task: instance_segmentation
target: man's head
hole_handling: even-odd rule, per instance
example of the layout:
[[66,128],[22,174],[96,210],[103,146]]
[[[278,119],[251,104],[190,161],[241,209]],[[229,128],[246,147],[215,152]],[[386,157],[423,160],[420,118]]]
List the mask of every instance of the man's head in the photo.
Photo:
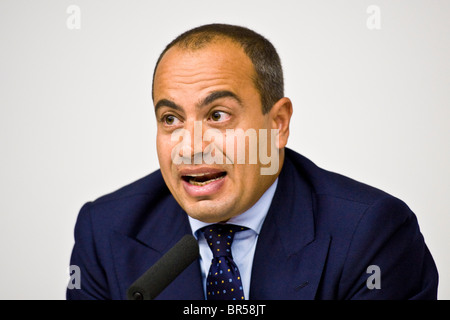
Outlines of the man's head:
[[[250,30],[240,27],[224,25],[207,25],[186,32],[170,43],[162,53],[155,68],[153,86],[153,97],[157,122],[157,149],[162,175],[168,187],[176,200],[191,217],[207,222],[226,221],[250,208],[277,178],[284,158],[283,150],[289,135],[289,123],[292,112],[291,101],[283,96],[283,80],[280,61],[275,49],[266,39]],[[261,174],[268,164],[265,156],[270,154],[272,160],[277,155],[275,169],[269,174]],[[244,154],[244,161],[238,156]]]
[[[250,29],[238,26],[221,24],[210,24],[201,26],[187,31],[180,35],[167,45],[161,54],[155,66],[153,80],[154,81],[157,68],[162,58],[168,50],[175,46],[188,50],[198,50],[216,41],[227,39],[231,40],[241,47],[252,62],[254,69],[254,73],[252,77],[254,84],[260,95],[263,111],[263,113],[267,113],[271,109],[272,105],[284,96],[284,85],[283,72],[280,59],[273,45],[267,39]],[[152,95],[154,99],[154,91]]]

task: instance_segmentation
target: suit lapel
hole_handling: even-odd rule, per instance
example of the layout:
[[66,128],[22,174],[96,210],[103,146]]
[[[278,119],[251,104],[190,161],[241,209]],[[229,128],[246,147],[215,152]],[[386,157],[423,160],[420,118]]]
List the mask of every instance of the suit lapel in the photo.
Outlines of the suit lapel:
[[[125,300],[128,287],[148,269],[155,263],[174,245],[186,234],[192,234],[186,214],[178,205],[174,199],[170,196],[159,205],[146,214],[146,219],[142,219],[143,223],[139,230],[128,230],[123,226],[117,226],[116,230],[112,233],[110,241],[114,258],[114,264],[118,283],[120,284],[121,295]],[[156,299],[175,299],[177,300],[204,299],[203,289],[199,263],[197,259],[186,269],[164,290],[160,294]]]
[[250,295],[250,299],[314,299],[320,280],[327,254],[330,241],[329,237],[316,238],[314,230],[313,195],[310,187],[290,161],[286,158],[272,203],[260,233],[253,262]]

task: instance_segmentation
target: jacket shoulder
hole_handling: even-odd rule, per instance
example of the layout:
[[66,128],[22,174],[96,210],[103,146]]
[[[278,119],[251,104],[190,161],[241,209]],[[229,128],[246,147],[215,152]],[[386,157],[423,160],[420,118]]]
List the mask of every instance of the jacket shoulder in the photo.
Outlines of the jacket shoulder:
[[370,205],[382,198],[391,197],[391,195],[379,189],[361,182],[337,173],[329,171],[319,167],[310,160],[303,156],[289,149],[286,150],[287,157],[292,162],[299,172],[309,183],[312,188],[315,195],[325,197],[332,197],[336,199]]
[[403,201],[388,193],[376,188],[342,175],[322,169],[303,156],[291,150],[287,150],[287,157],[293,164],[301,178],[307,181],[314,199],[315,213],[315,218],[319,229],[326,232],[330,232],[335,236],[349,239],[358,226],[361,227],[361,220],[364,216],[368,217],[372,216],[374,220],[373,224],[382,224],[388,222],[394,228],[402,224],[407,220],[416,218],[410,209]]
[[166,185],[162,177],[160,170],[157,170],[152,173],[122,187],[114,191],[104,195],[100,197],[93,201],[93,204],[98,205],[106,203],[112,201],[119,201],[127,198],[139,196],[144,196],[157,197],[163,194],[168,192]]
[[157,208],[167,201],[171,201],[173,198],[162,177],[160,169],[152,173],[118,189],[85,204],[80,213],[80,217],[83,211],[87,212],[94,224],[100,226],[100,230],[115,229],[121,229],[131,227],[136,221],[140,221],[153,212],[151,209]]

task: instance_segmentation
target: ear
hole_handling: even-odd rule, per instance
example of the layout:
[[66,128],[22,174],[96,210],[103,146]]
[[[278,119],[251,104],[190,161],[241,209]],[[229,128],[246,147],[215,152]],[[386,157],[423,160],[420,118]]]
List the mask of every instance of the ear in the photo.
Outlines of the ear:
[[272,123],[272,129],[278,129],[277,146],[278,149],[281,149],[285,147],[288,141],[290,120],[293,112],[292,104],[290,98],[284,97],[278,101],[274,104],[272,108],[269,112],[270,119]]

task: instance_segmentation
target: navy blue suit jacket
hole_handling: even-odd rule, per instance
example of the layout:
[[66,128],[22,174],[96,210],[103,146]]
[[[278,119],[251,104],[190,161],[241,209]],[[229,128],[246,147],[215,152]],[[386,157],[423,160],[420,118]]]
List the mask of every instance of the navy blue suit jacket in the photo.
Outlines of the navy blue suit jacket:
[[[250,299],[437,299],[438,276],[436,266],[420,232],[416,217],[402,201],[379,190],[340,175],[323,170],[304,157],[286,148],[286,157],[273,200],[258,239],[253,265],[250,289]],[[83,206],[78,217],[75,229],[75,242],[70,263],[80,268],[80,289],[67,289],[67,299],[126,299],[127,288],[179,240],[191,231],[187,215],[174,199],[165,184],[159,170],[133,183]],[[162,299],[204,299],[199,262],[195,261],[172,282],[157,298]],[[371,265],[379,266],[380,289],[369,289],[367,282],[373,271]]]

